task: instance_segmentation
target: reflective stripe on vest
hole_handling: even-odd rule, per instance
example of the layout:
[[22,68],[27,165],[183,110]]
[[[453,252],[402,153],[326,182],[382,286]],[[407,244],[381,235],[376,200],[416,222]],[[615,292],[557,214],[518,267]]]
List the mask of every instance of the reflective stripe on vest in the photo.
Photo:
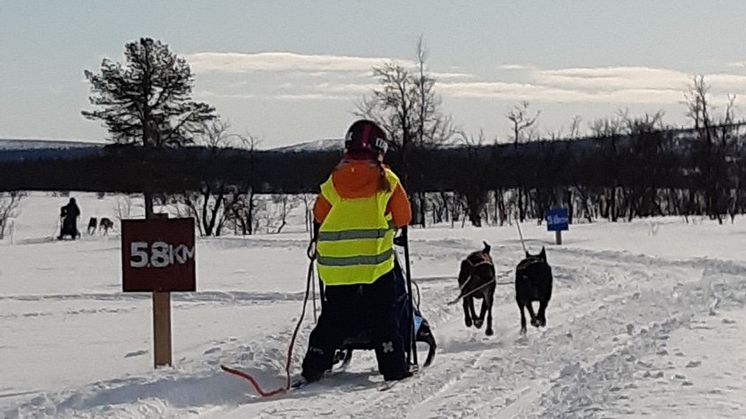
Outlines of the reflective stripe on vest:
[[393,249],[391,249],[379,255],[369,256],[334,257],[327,257],[319,256],[318,258],[319,264],[331,266],[341,266],[364,265],[375,265],[384,262],[393,256]]
[[365,239],[370,239],[383,238],[387,232],[395,228],[393,221],[389,220],[389,226],[384,229],[368,229],[358,230],[336,231],[333,232],[329,231],[324,232],[320,231],[318,237],[318,241],[337,241],[342,240]]
[[331,205],[331,209],[320,227],[317,246],[318,257],[317,262],[319,276],[326,285],[370,284],[393,268],[394,264],[393,240],[395,231],[391,216],[385,214],[387,204],[399,180],[393,172],[387,169],[386,176],[391,191],[379,191],[373,196],[361,198],[342,198],[336,193],[331,176],[321,187],[321,193]]

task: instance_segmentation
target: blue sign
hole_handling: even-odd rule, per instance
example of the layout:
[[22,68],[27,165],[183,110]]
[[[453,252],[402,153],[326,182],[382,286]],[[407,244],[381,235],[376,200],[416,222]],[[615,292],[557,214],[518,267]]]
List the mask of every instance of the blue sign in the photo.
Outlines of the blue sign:
[[547,231],[565,231],[569,230],[569,214],[567,208],[550,208],[547,213],[546,219],[547,223]]

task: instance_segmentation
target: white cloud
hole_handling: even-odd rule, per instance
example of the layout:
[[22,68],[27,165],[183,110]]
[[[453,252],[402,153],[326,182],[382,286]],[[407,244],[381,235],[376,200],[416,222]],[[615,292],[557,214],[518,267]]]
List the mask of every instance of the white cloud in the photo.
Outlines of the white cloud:
[[571,68],[556,70],[542,70],[536,72],[536,81],[541,84],[586,90],[605,91],[614,91],[624,89],[684,89],[691,79],[689,75],[680,71],[643,67],[599,67],[595,68]]
[[746,68],[746,61],[742,61],[738,62],[733,62],[727,63],[727,66],[732,67],[742,68]]
[[[439,88],[444,95],[462,98],[489,99],[510,101],[527,100],[535,102],[556,103],[592,103],[631,104],[672,104],[679,103],[692,79],[692,75],[677,70],[631,66],[629,67],[608,67],[572,68],[548,70],[533,70],[525,82],[500,81],[492,82],[482,82],[440,83]],[[716,99],[725,93],[746,94],[746,76],[730,74],[711,74],[704,77],[711,86],[712,96]]]
[[243,99],[254,99],[260,97],[255,94],[237,94],[233,93],[229,94],[224,93],[220,93],[209,90],[200,90],[195,92],[195,97],[200,98],[220,98]]
[[499,71],[500,70],[507,70],[511,71],[516,70],[530,70],[534,68],[533,66],[524,65],[518,64],[505,64],[497,67]]
[[449,83],[441,84],[440,88],[443,93],[452,97],[512,101],[527,100],[532,102],[569,103],[669,103],[681,100],[683,94],[678,90],[656,89],[625,89],[603,92],[592,92],[545,85],[521,83],[491,82],[480,82],[478,83]]
[[310,100],[314,101],[319,100],[350,100],[350,97],[345,95],[336,95],[320,93],[309,93],[305,94],[289,94],[271,95],[267,97],[280,100],[295,101],[301,101]]
[[216,72],[239,73],[265,71],[270,72],[304,72],[314,73],[337,72],[369,72],[373,66],[378,66],[386,62],[393,61],[406,66],[413,65],[412,61],[394,60],[387,58],[378,58],[343,56],[327,55],[310,55],[282,52],[268,52],[248,54],[244,53],[233,53],[203,52],[187,55],[186,59],[196,72]]
[[319,90],[358,96],[370,93],[374,89],[379,87],[379,85],[372,83],[345,83],[341,84],[327,83],[317,85],[313,88]]
[[[444,72],[429,72],[438,80],[437,91],[445,96],[459,98],[516,101],[525,100],[548,103],[605,103],[622,105],[645,104],[676,104],[682,101],[684,92],[691,83],[693,75],[677,70],[639,66],[594,67],[578,67],[554,69],[540,69],[530,65],[504,64],[499,69],[520,71],[500,73],[501,80],[481,80],[457,67],[453,67]],[[214,72],[228,74],[242,74],[242,80],[231,84],[235,89],[223,94],[224,88],[202,92],[216,97],[241,99],[270,98],[281,100],[349,100],[362,97],[379,86],[371,76],[370,69],[391,59],[325,55],[309,55],[281,52],[268,52],[252,54],[206,52],[189,55],[188,59],[197,71]],[[733,93],[739,96],[746,94],[746,75],[718,73],[704,75],[711,88],[711,95],[716,101],[726,93]],[[395,63],[412,68],[413,62],[400,60]]]
[[439,81],[443,80],[458,79],[473,79],[475,76],[471,74],[459,72],[431,72],[430,75],[435,79]]
[[717,73],[717,74],[704,75],[706,83],[708,83],[714,91],[729,93],[734,93],[742,95],[746,93],[746,76],[740,75]]
[[208,90],[203,90],[195,93],[195,97],[200,98],[237,99],[245,100],[254,99],[272,99],[290,101],[323,100],[350,100],[350,95],[327,93],[274,93],[252,94],[221,93]]
[[[415,65],[414,61],[379,57],[363,57],[324,55],[311,55],[282,52],[267,52],[250,54],[238,53],[204,52],[186,55],[187,60],[195,72],[239,73],[260,72],[280,72],[291,73],[299,76],[324,77],[334,77],[340,73],[346,73],[351,76],[369,77],[374,66],[379,66],[390,61],[411,69]],[[448,79],[463,79],[474,78],[472,74],[455,71],[448,72],[431,72],[432,76],[439,80]]]

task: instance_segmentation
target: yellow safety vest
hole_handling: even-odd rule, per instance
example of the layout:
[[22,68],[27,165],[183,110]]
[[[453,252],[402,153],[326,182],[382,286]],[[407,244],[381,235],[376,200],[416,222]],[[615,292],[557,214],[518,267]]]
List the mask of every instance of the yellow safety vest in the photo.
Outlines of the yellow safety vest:
[[393,242],[395,231],[391,216],[385,214],[388,202],[400,180],[391,170],[385,169],[385,175],[390,186],[389,191],[379,191],[373,196],[361,198],[342,198],[335,190],[331,176],[321,186],[321,194],[331,205],[331,209],[320,226],[317,245],[317,264],[319,276],[325,285],[339,285],[370,284],[394,268],[394,253]]

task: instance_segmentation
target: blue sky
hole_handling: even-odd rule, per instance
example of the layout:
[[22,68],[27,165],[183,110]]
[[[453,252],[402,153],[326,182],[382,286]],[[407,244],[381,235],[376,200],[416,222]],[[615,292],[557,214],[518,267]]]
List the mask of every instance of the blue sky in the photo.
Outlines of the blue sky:
[[629,108],[633,114],[664,109],[668,123],[684,124],[683,92],[692,74],[703,74],[710,84],[713,103],[722,104],[726,94],[746,95],[746,2],[742,1],[486,1],[215,1],[209,2],[177,1],[19,1],[0,2],[0,137],[102,140],[107,134],[99,123],[82,119],[79,111],[88,107],[88,89],[82,70],[99,68],[102,57],[121,59],[124,43],[145,36],[161,39],[189,60],[196,75],[194,97],[212,103],[236,132],[260,136],[264,148],[323,138],[341,137],[352,120],[356,102],[374,86],[369,67],[392,59],[408,65],[413,59],[418,36],[425,35],[429,69],[440,79],[437,88],[443,99],[443,108],[462,129],[473,134],[483,130],[487,138],[506,137],[510,129],[505,115],[511,106],[525,99],[540,113],[539,133],[567,128],[573,115],[581,115],[584,129],[594,118],[611,115],[619,108]]

